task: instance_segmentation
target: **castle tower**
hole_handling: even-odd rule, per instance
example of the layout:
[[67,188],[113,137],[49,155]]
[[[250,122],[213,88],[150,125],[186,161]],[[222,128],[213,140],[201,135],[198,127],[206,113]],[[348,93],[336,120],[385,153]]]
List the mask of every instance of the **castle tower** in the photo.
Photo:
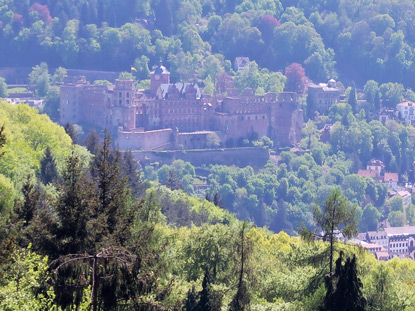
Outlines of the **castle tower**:
[[170,82],[170,72],[162,65],[162,61],[161,60],[159,64],[150,74],[150,91],[152,96],[156,96],[157,90],[161,84],[169,84]]
[[136,122],[136,115],[134,101],[136,91],[133,80],[124,80],[116,79],[115,86],[113,92],[112,124],[114,128],[122,127],[126,130],[134,129]]
[[135,94],[135,87],[133,81],[134,80],[124,80],[116,79],[114,90],[113,103],[114,106],[117,106],[128,107],[132,105]]

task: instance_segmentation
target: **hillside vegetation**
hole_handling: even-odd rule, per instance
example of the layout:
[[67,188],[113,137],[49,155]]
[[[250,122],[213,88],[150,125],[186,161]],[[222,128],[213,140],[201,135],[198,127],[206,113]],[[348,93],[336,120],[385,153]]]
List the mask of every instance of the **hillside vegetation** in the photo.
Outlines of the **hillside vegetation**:
[[[71,146],[70,139],[59,126],[52,124],[48,118],[27,107],[1,104],[4,128],[0,133],[1,162],[8,163],[7,154],[13,155],[15,141],[20,143],[18,174],[0,175],[1,186],[0,199],[2,222],[0,233],[0,309],[5,310],[42,310],[56,308],[63,310],[88,309],[109,310],[228,310],[315,310],[334,301],[326,292],[324,280],[328,270],[328,244],[320,241],[307,242],[298,237],[291,237],[281,231],[278,235],[239,220],[210,201],[190,197],[181,190],[172,190],[152,182],[142,182],[139,169],[128,152],[122,154],[110,148],[110,139],[107,135],[102,143],[91,138],[87,139],[87,146],[94,155],[91,161],[81,161],[75,150],[83,148]],[[356,246],[335,242],[335,257],[342,256],[343,260],[338,262],[333,280],[341,281],[346,270],[357,278],[346,286],[356,291],[351,301],[359,297],[368,310],[413,310],[415,266],[414,261],[396,259],[386,262],[379,262],[370,254]],[[43,137],[37,145],[33,143],[38,136]],[[357,266],[349,259],[357,256]],[[175,163],[186,166],[191,172],[191,166],[184,163]],[[52,170],[53,163],[61,169]],[[52,156],[44,151],[48,146]],[[88,153],[84,150],[81,154],[85,158]],[[29,177],[18,179],[26,173]],[[51,156],[53,161],[44,161]]]
[[162,59],[171,71],[173,80],[192,80],[196,78],[204,80],[210,75],[210,81],[215,81],[217,73],[224,69],[231,73],[231,64],[236,56],[248,56],[262,68],[248,83],[250,87],[267,89],[266,76],[272,71],[283,71],[285,67],[295,62],[305,66],[307,76],[316,81],[323,81],[331,77],[338,77],[349,84],[354,81],[361,86],[372,78],[380,83],[393,82],[400,83],[409,88],[415,87],[414,72],[414,23],[415,7],[413,1],[384,0],[378,1],[337,0],[301,1],[292,0],[270,1],[170,0],[132,0],[120,2],[112,0],[60,1],[39,0],[17,1],[9,0],[2,3],[0,10],[0,66],[33,66],[43,61],[54,67],[58,66],[123,71],[135,66],[138,79],[147,79],[150,67]]

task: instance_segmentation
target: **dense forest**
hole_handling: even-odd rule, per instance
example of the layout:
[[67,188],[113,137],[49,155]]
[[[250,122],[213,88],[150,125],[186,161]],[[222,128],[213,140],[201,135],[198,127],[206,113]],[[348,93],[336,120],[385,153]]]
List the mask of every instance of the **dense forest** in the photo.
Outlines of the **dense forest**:
[[[239,220],[222,208],[219,195],[202,199],[191,196],[179,189],[186,175],[192,176],[194,169],[189,163],[177,161],[172,167],[185,175],[179,176],[171,169],[163,173],[163,167],[154,172],[166,186],[144,178],[141,171],[129,152],[122,153],[111,147],[111,139],[105,132],[103,140],[94,131],[84,140],[85,148],[73,143],[76,138],[74,128],[68,125],[65,129],[54,124],[47,117],[26,106],[0,103],[0,210],[1,216],[0,239],[0,309],[6,310],[194,310],[316,310],[319,306],[325,310],[413,310],[415,263],[411,260],[394,259],[388,262],[381,262],[359,247],[335,240],[335,230],[324,231],[327,239],[333,241],[333,249],[328,242],[312,241],[312,232],[304,229],[301,237],[291,237],[284,233],[274,234],[267,230]],[[228,175],[228,183],[236,182],[259,195],[258,190],[251,190],[249,185],[258,185],[265,175],[274,176],[282,184],[282,178],[291,179],[286,164],[276,168],[270,164],[260,173],[256,174],[249,168],[223,173],[225,168],[211,167],[211,180]],[[331,223],[347,235],[357,233],[354,218],[356,208],[337,187],[328,196],[325,208],[338,208],[343,211],[338,219],[321,219],[314,224],[323,228]],[[282,177],[284,168],[288,177]],[[342,307],[344,299],[349,302]]]
[[[415,8],[413,1],[378,1],[336,0],[302,1],[288,0],[274,1],[262,0],[258,1],[164,0],[130,0],[121,2],[110,0],[66,1],[32,0],[17,1],[7,0],[0,4],[0,66],[33,66],[45,60],[51,67],[84,68],[124,71],[134,65],[138,79],[147,79],[149,68],[162,59],[171,71],[173,80],[206,79],[209,75],[213,82],[220,70],[232,71],[231,64],[236,56],[247,56],[264,70],[261,75],[282,70],[291,63],[299,63],[303,65],[309,78],[315,81],[323,81],[331,77],[338,78],[349,85],[354,81],[361,88],[367,80],[375,79],[380,83],[394,82],[403,84],[407,88],[415,88],[414,60],[415,26],[414,22]],[[254,87],[265,87],[256,81]]]

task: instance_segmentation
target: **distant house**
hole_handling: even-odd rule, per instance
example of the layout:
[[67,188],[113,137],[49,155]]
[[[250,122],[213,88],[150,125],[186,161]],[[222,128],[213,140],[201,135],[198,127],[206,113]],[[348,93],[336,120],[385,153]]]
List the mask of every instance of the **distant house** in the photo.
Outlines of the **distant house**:
[[404,120],[406,124],[413,125],[415,125],[415,103],[408,101],[400,103],[396,106],[396,108],[399,112],[399,117],[403,120]]
[[368,171],[369,170],[378,172],[378,175],[381,175],[385,167],[385,165],[382,161],[374,159],[372,159],[368,162],[367,167]]
[[378,231],[367,231],[365,237],[363,234],[359,234],[357,238],[361,242],[354,242],[374,253],[378,260],[387,260],[394,257],[414,258],[415,252],[415,226],[405,226],[403,227],[388,227]]
[[234,70],[236,71],[240,71],[249,70],[250,66],[250,59],[247,57],[236,57],[234,63]]
[[383,171],[385,167],[384,163],[380,160],[372,159],[367,164],[366,170],[361,169],[358,171],[358,175],[362,177],[369,177],[374,179],[375,181],[382,182],[383,180],[382,176],[381,176]]
[[391,120],[397,120],[398,118],[399,112],[392,109],[388,109],[385,107],[383,107],[380,111],[378,115],[378,119],[384,124],[388,121]]
[[335,104],[339,101],[340,95],[344,92],[337,86],[337,82],[333,79],[329,79],[328,83],[321,83],[317,84],[311,83],[308,84],[308,92],[307,90],[308,102],[311,104],[313,111],[317,111],[320,113],[327,114],[331,105]]
[[401,197],[403,200],[403,204],[405,205],[409,205],[411,202],[411,193],[407,192],[409,191],[404,190],[402,191],[397,191],[397,195]]
[[375,255],[376,259],[377,259],[381,261],[387,261],[391,258],[388,252],[386,251],[378,251],[380,252],[375,252]]
[[385,173],[383,177],[383,183],[387,185],[387,187],[395,190],[396,191],[398,190],[398,186],[397,184],[399,180],[399,176],[398,173]]

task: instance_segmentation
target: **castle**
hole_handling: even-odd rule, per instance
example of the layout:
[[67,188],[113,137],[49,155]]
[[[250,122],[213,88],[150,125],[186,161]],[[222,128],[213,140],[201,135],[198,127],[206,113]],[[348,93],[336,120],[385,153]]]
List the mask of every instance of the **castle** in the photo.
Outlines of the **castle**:
[[140,149],[153,150],[176,149],[194,149],[211,147],[213,138],[219,139],[223,146],[233,146],[245,138],[269,136],[277,146],[290,146],[300,141],[303,122],[303,112],[299,107],[296,93],[282,92],[278,96],[274,93],[267,93],[262,96],[255,95],[251,89],[244,90],[241,95],[235,90],[230,76],[218,78],[217,92],[214,97],[204,95],[196,83],[170,83],[170,73],[161,63],[150,73],[150,88],[146,90],[137,89],[132,80],[116,80],[115,85],[105,86],[92,85],[83,77],[69,77],[61,87],[61,111],[60,120],[61,124],[72,123],[89,124],[96,127],[110,129],[119,148],[135,150]]

